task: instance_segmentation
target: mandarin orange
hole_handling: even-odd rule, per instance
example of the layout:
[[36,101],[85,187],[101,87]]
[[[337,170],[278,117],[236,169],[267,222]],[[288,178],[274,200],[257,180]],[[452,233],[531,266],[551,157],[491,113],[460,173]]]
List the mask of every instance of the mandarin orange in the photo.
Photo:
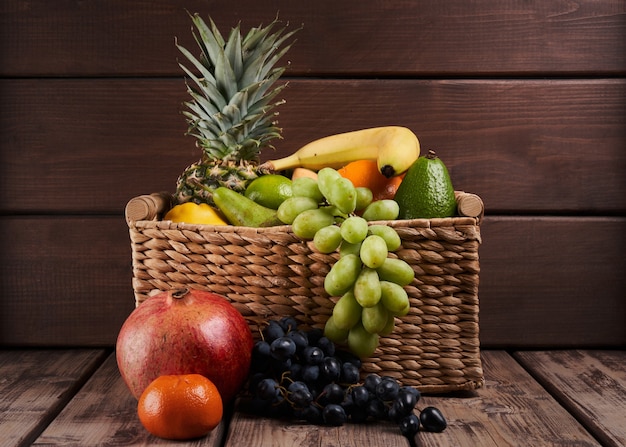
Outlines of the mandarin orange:
[[337,170],[340,175],[351,180],[355,187],[368,187],[372,192],[374,200],[393,199],[394,195],[402,181],[403,175],[390,178],[383,176],[378,169],[376,160],[359,160],[350,163],[343,167]]
[[220,423],[223,415],[223,403],[217,387],[207,378],[198,374],[187,374],[183,375],[162,375],[149,384],[140,397],[138,403],[138,416],[143,426],[152,434],[164,439],[181,440],[197,438],[206,435]]

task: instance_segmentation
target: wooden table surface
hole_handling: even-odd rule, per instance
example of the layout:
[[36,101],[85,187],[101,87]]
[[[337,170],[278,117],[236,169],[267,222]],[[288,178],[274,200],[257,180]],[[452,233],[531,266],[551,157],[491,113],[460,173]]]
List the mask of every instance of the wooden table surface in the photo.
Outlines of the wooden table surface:
[[[284,446],[407,447],[409,443],[392,423],[347,424],[341,427],[324,427],[295,422],[267,419],[238,412],[236,408],[228,413],[220,425],[206,437],[190,442],[171,442],[153,437],[141,425],[136,414],[136,402],[123,383],[112,352],[106,349],[5,349],[0,352],[0,437],[2,446],[102,446],[153,445],[231,447]],[[484,351],[482,355],[486,386],[476,391],[423,397],[418,406],[434,405],[440,408],[448,420],[448,428],[442,433],[418,433],[414,445],[423,446],[618,446],[626,446],[626,350],[565,350],[561,351]]]

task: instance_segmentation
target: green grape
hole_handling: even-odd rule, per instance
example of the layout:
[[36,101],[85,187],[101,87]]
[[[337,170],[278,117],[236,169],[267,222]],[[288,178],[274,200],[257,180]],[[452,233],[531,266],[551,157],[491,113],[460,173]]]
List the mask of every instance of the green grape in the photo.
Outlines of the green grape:
[[363,308],[361,316],[361,321],[364,329],[373,334],[379,334],[385,327],[388,320],[388,313],[383,304],[380,302],[376,305],[371,307]]
[[337,327],[334,321],[334,317],[332,315],[326,322],[324,329],[324,335],[330,340],[336,343],[340,343],[345,342],[348,338],[349,333],[347,329],[341,329]]
[[360,259],[357,255],[351,254],[340,258],[331,268],[324,280],[324,287],[327,293],[331,296],[341,296],[351,289],[360,274],[362,266]]
[[313,239],[317,231],[322,228],[333,225],[334,221],[334,217],[323,209],[311,209],[302,212],[296,216],[292,223],[292,230],[296,236],[306,240]]
[[371,357],[374,353],[379,343],[379,336],[376,334],[372,334],[365,330],[362,324],[359,323],[349,330],[347,339],[348,341],[348,346],[351,352],[361,358]]
[[368,267],[375,269],[382,266],[388,255],[387,246],[386,242],[382,237],[375,235],[371,235],[366,237],[361,246],[360,253],[360,257],[363,263]]
[[345,256],[349,254],[353,254],[359,256],[360,256],[360,248],[362,244],[363,243],[359,242],[355,244],[350,243],[344,240],[343,240],[340,245],[339,249],[340,257],[341,257]]
[[391,334],[395,328],[395,317],[392,313],[388,312],[387,313],[387,321],[384,328],[380,331],[377,333],[382,336],[386,336]]
[[292,193],[294,197],[306,197],[310,198],[314,200],[318,203],[322,201],[324,198],[319,188],[317,180],[310,177],[300,177],[292,181]]
[[362,307],[371,307],[376,305],[381,298],[381,294],[382,294],[380,282],[376,270],[366,267],[364,267],[359,274],[354,283],[354,294],[357,301]]
[[368,230],[369,234],[380,236],[384,239],[387,246],[387,250],[391,252],[395,251],[400,247],[402,243],[401,239],[396,230],[392,227],[385,225],[374,224],[369,226]]
[[368,221],[389,220],[396,220],[399,214],[399,206],[393,199],[385,199],[372,202],[363,212],[362,217]]
[[350,243],[355,244],[361,242],[366,238],[368,229],[368,225],[366,220],[361,217],[357,216],[350,216],[342,222],[340,227],[342,236],[344,240]]
[[361,312],[362,308],[356,300],[352,289],[343,295],[337,302],[333,308],[332,315],[334,323],[337,328],[347,330],[353,327],[358,322],[361,317]]
[[296,217],[303,212],[307,210],[318,209],[318,202],[308,197],[290,197],[281,203],[277,210],[277,216],[284,224],[292,224]]
[[388,281],[398,284],[401,286],[405,286],[411,283],[414,279],[415,273],[412,267],[406,262],[400,259],[387,257],[381,266],[377,268],[377,272],[381,280]]
[[326,206],[321,206],[320,209],[324,209],[325,210],[330,214],[341,219],[344,219],[348,217],[345,213],[341,212],[336,206],[332,205],[324,205]]
[[343,177],[335,170],[331,168],[325,167],[318,171],[317,183],[320,191],[327,200],[329,199],[330,191],[333,185],[339,181]]
[[339,177],[330,187],[325,195],[327,200],[330,204],[335,206],[342,212],[346,214],[354,213],[357,202],[357,192],[354,186],[350,180],[342,177]]
[[315,234],[313,240],[314,245],[316,249],[320,252],[325,254],[334,252],[338,248],[342,241],[341,231],[339,227],[335,225],[332,225],[320,228]]
[[355,210],[358,211],[365,209],[373,200],[373,193],[369,188],[365,187],[356,187],[356,195],[357,199],[356,202]]
[[[400,317],[405,316],[409,313],[410,309],[410,302],[403,310],[394,314],[391,315],[394,315]],[[389,313],[391,314],[391,312]]]
[[387,281],[380,281],[381,295],[380,300],[386,309],[394,315],[401,315],[406,311],[410,304],[407,292],[405,291],[403,287],[395,283]]

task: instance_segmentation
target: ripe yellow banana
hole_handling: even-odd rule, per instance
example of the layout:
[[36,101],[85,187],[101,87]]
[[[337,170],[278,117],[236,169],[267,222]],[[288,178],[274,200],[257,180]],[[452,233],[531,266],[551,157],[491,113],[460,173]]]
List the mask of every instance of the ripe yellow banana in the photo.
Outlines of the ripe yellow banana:
[[368,159],[377,161],[379,171],[387,177],[398,175],[406,171],[419,156],[420,146],[417,136],[408,128],[399,126],[386,126],[359,130],[328,136],[314,141],[304,146],[289,156],[276,160],[267,161],[259,167],[262,171],[273,172],[300,167],[316,170],[326,167],[337,169],[353,161]]

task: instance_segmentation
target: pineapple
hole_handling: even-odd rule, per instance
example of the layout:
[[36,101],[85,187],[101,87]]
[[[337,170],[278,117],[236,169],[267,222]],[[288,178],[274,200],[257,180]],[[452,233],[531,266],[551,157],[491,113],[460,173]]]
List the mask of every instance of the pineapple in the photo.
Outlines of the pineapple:
[[192,53],[177,43],[178,48],[191,64],[191,68],[178,64],[193,83],[187,82],[187,90],[192,99],[184,104],[187,108],[183,113],[189,125],[187,134],[196,138],[196,144],[202,151],[201,159],[186,169],[177,180],[175,199],[178,203],[189,202],[213,204],[212,193],[218,186],[225,186],[238,192],[243,192],[249,182],[258,176],[259,154],[264,147],[271,147],[270,140],[281,137],[281,129],[276,126],[274,107],[283,103],[274,99],[287,84],[272,87],[284,71],[286,67],[273,67],[292,45],[280,48],[297,30],[283,34],[284,28],[272,33],[272,29],[277,23],[277,19],[265,27],[253,28],[242,38],[239,25],[232,30],[225,41],[211,18],[210,26],[196,13],[191,17],[197,33],[192,33],[200,49],[200,57],[196,58]]

